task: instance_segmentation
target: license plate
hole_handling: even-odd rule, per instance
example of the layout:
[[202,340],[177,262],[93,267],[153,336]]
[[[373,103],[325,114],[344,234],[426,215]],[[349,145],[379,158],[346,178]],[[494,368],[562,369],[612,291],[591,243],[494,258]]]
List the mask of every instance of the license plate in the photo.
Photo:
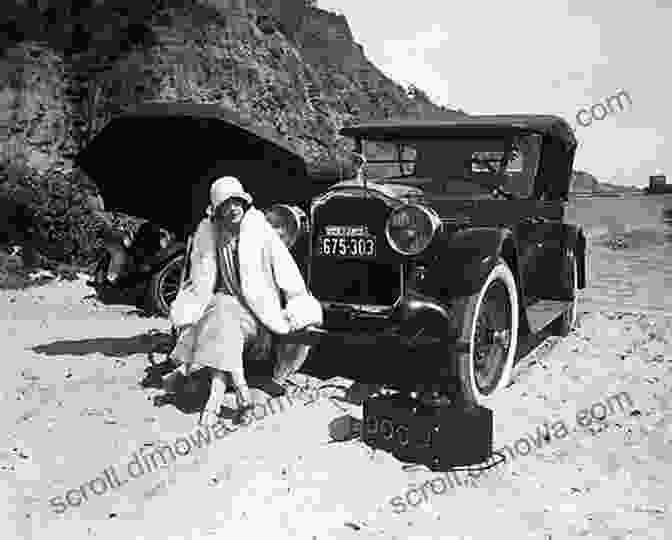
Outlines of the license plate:
[[376,256],[376,237],[369,233],[366,226],[329,226],[325,227],[325,233],[318,237],[318,254],[323,256],[340,257],[367,258],[372,258]]

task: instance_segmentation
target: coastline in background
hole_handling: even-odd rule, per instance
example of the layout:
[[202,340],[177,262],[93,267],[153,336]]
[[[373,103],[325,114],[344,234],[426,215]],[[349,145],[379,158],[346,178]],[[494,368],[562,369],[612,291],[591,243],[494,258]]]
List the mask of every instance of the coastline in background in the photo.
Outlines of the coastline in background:
[[672,277],[672,194],[641,196],[628,195],[621,197],[571,197],[567,205],[567,222],[581,224],[588,240],[588,287],[582,293],[579,306],[581,311],[593,311],[598,309],[672,313]]

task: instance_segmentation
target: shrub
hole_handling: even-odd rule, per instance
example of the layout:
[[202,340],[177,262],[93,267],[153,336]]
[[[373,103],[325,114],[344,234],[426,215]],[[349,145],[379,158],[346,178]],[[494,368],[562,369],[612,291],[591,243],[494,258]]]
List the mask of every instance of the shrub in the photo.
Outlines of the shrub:
[[96,194],[94,186],[85,182],[75,171],[53,171],[40,175],[24,168],[9,170],[5,168],[4,175],[0,172],[0,209],[7,218],[0,221],[0,240],[28,246],[55,261],[74,265],[85,266],[92,264],[102,252],[104,232],[111,228],[136,229],[143,220],[121,215],[104,216],[91,209],[89,198]]

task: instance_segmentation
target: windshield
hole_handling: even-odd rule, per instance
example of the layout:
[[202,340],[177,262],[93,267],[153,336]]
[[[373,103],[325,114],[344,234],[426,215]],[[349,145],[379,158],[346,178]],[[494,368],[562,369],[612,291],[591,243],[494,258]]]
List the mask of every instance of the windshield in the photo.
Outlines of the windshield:
[[369,180],[417,185],[430,192],[452,195],[489,193],[495,185],[518,197],[530,197],[539,162],[541,135],[531,134],[509,138],[435,138],[396,140],[392,142],[363,141],[363,150],[367,160],[364,175]]

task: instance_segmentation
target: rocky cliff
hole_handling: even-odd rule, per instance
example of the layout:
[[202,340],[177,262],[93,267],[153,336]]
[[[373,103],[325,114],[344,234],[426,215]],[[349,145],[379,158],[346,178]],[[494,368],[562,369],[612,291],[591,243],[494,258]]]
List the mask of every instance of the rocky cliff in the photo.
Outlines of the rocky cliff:
[[[26,40],[6,45],[0,81],[0,116],[4,130],[3,161],[26,164],[32,169],[43,171],[58,163],[67,165],[74,153],[102,128],[107,121],[126,106],[145,100],[179,100],[199,102],[216,102],[251,115],[259,124],[273,127],[313,164],[339,153],[342,145],[336,131],[346,123],[362,119],[450,114],[448,110],[436,106],[421,92],[411,92],[389,79],[367,59],[361,46],[354,41],[346,18],[299,2],[265,0],[207,0],[141,14],[141,23],[110,25],[100,19],[110,17],[109,12],[95,12],[94,6],[120,4],[124,2],[83,2],[94,7],[68,14],[72,42],[80,25],[89,29],[74,47],[61,35],[60,48],[48,40],[40,42]],[[129,30],[140,24],[144,25],[138,42],[127,43]],[[116,39],[116,46],[100,46]]]
[[[421,90],[405,88],[391,80],[368,60],[361,45],[356,43],[345,17],[322,10],[303,0],[231,0],[171,1],[89,0],[53,1],[15,0],[11,10],[5,3],[0,14],[0,194],[19,199],[50,224],[37,226],[39,240],[55,252],[65,236],[72,240],[77,225],[67,209],[54,212],[54,198],[69,202],[60,206],[82,205],[97,187],[73,166],[73,157],[110,119],[126,107],[149,99],[218,103],[251,116],[257,123],[274,129],[298,151],[314,169],[347,161],[347,143],[338,134],[339,128],[356,120],[401,117],[438,116],[452,117],[457,113],[433,104]],[[63,249],[66,258],[76,258],[97,242],[92,231]]]

